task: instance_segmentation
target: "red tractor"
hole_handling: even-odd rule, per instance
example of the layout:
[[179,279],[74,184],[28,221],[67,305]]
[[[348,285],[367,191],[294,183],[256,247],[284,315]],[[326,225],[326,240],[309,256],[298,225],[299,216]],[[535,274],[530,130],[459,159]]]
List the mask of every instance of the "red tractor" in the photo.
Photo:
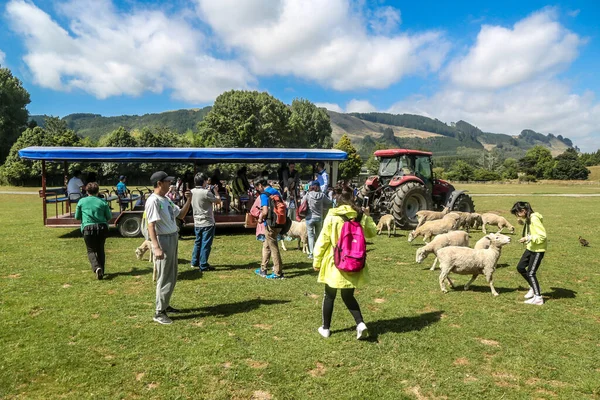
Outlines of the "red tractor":
[[403,229],[414,229],[417,224],[416,212],[423,210],[442,210],[445,206],[454,211],[474,212],[474,205],[472,199],[462,190],[456,190],[449,182],[433,177],[431,153],[417,150],[399,149],[377,150],[374,154],[380,161],[379,175],[368,177],[365,184],[359,192],[359,198],[363,206],[369,206],[372,217],[377,218],[384,214],[392,214],[397,225]]

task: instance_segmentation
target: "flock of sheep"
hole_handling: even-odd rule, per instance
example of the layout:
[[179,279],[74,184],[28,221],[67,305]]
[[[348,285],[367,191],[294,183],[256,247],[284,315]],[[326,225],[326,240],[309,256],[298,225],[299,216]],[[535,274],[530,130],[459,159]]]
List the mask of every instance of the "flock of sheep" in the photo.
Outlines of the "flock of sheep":
[[[417,212],[418,226],[407,235],[409,243],[421,236],[426,244],[418,249],[416,253],[416,263],[422,263],[432,252],[436,257],[430,270],[434,270],[439,260],[441,272],[439,278],[439,282],[442,292],[447,293],[445,285],[446,280],[453,288],[453,284],[448,276],[450,272],[463,275],[471,275],[471,279],[464,287],[466,291],[478,275],[484,275],[494,296],[499,296],[493,285],[493,274],[500,256],[502,247],[511,242],[511,238],[501,233],[505,228],[513,234],[516,228],[503,217],[492,213],[481,214],[453,211],[446,208],[441,212],[424,210]],[[305,221],[299,222],[294,221],[287,235],[288,239],[298,239],[298,249],[302,243],[303,252],[307,252],[307,235]],[[387,228],[388,237],[396,231],[394,218],[390,213],[381,217],[377,226],[378,235],[382,233],[383,229]],[[469,230],[481,228],[485,236],[475,243],[474,248],[469,248]],[[487,233],[487,226],[497,226],[497,233]],[[287,250],[284,241],[280,241],[284,251]]]
[[[466,291],[478,275],[484,275],[494,296],[498,295],[493,285],[493,274],[503,246],[511,242],[509,237],[500,233],[506,228],[513,234],[515,229],[504,217],[491,213],[480,214],[454,211],[444,208],[442,212],[430,211],[417,211],[418,226],[408,234],[408,241],[411,242],[418,237],[422,236],[426,245],[418,249],[416,253],[416,262],[421,263],[428,255],[433,253],[436,257],[431,268],[433,271],[439,260],[441,272],[439,279],[440,287],[443,292],[447,292],[445,280],[454,288],[453,282],[447,277],[450,272],[472,276],[471,280],[464,286]],[[379,235],[386,226],[389,238],[393,227],[395,233],[394,219],[392,215],[384,215],[379,221],[377,228]],[[477,242],[473,249],[469,248],[469,230],[481,228],[485,236]],[[498,227],[498,232],[488,234],[486,229],[488,225]]]

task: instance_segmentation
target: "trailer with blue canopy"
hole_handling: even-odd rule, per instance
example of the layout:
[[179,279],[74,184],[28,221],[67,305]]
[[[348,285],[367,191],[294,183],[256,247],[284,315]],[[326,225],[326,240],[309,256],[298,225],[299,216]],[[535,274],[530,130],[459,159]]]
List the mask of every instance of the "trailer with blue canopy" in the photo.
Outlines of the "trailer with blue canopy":
[[[250,148],[158,148],[138,147],[132,148],[118,147],[56,147],[34,146],[21,149],[18,154],[23,160],[41,160],[42,174],[42,187],[39,193],[43,203],[43,224],[48,227],[74,228],[81,224],[74,217],[72,207],[76,201],[70,200],[65,188],[47,188],[46,162],[64,163],[65,185],[68,179],[68,163],[73,162],[160,163],[192,163],[196,172],[198,165],[222,163],[262,163],[266,164],[290,162],[307,163],[324,162],[332,183],[337,181],[339,163],[347,159],[347,155],[344,151],[333,149]],[[141,221],[145,200],[149,193],[138,189],[138,194],[132,194],[127,200],[131,205],[128,209],[121,211],[113,210],[113,217],[109,222],[109,226],[118,228],[122,236],[129,237],[141,236]],[[222,212],[216,209],[215,220],[217,226],[237,226],[254,227],[255,222],[248,212]],[[183,222],[187,225],[193,225],[193,218],[189,214]],[[105,197],[110,203],[117,197],[108,193]],[[49,215],[48,208],[54,209],[54,215]]]

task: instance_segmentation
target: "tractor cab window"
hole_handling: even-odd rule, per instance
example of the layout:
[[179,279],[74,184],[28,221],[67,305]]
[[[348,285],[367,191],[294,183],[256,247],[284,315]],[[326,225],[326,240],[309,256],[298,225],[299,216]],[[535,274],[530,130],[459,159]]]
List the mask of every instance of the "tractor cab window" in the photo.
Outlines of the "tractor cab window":
[[415,165],[416,175],[422,179],[428,187],[432,185],[432,172],[431,165],[429,157],[417,157],[415,161]]
[[380,162],[379,175],[382,176],[392,176],[396,173],[398,165],[397,159],[393,158],[383,158]]

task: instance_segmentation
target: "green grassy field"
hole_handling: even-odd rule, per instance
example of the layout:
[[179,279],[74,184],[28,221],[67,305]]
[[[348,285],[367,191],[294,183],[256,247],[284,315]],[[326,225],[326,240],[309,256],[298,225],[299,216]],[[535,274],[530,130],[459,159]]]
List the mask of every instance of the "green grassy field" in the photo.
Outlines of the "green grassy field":
[[[442,295],[438,283],[439,271],[429,271],[432,256],[422,264],[414,263],[415,251],[421,244],[420,239],[408,244],[404,230],[395,237],[377,236],[369,246],[370,285],[356,292],[372,336],[369,341],[356,342],[353,320],[338,297],[334,313],[331,338],[325,340],[317,333],[323,289],[304,254],[294,249],[283,254],[287,279],[273,282],[255,276],[261,246],[250,230],[218,229],[210,262],[218,269],[201,277],[188,268],[193,241],[188,233],[180,243],[180,273],[172,304],[187,311],[167,327],[152,322],[155,291],[150,263],[136,260],[133,252],[141,240],[119,238],[114,231],[107,242],[107,280],[96,281],[88,264],[83,240],[77,231],[42,228],[39,198],[35,195],[0,195],[0,399],[96,398],[217,399],[430,399],[437,398],[460,399],[589,399],[600,397],[599,292],[600,265],[596,249],[600,246],[598,198],[528,197],[536,211],[542,213],[549,236],[549,251],[538,273],[546,304],[540,307],[522,304],[526,284],[514,268],[524,248],[516,242],[504,248],[494,280],[500,296],[495,299],[481,276],[468,291],[454,290]],[[517,198],[473,196],[478,212],[498,211],[516,223],[507,211]],[[588,249],[578,245],[579,234],[592,242]],[[468,276],[453,276],[457,286],[466,283]],[[483,235],[477,230],[471,234],[471,244]]]

